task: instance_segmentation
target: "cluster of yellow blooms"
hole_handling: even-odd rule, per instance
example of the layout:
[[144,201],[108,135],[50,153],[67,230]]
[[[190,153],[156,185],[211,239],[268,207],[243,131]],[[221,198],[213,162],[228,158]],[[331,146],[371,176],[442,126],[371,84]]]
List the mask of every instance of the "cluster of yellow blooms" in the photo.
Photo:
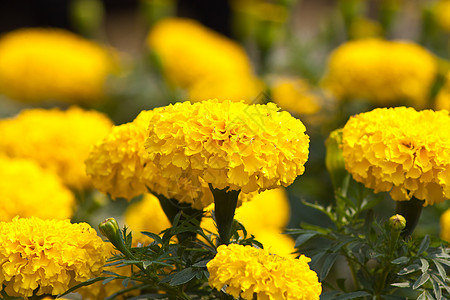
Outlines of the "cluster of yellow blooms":
[[64,101],[70,103],[82,103],[97,102],[104,97],[104,85],[107,75],[113,73],[117,68],[114,55],[108,50],[101,46],[67,31],[59,29],[29,28],[16,30],[5,35],[0,41],[0,92],[15,100],[36,103],[51,100]]
[[222,245],[217,248],[217,255],[206,265],[210,274],[209,281],[210,286],[220,291],[226,285],[226,293],[231,295],[235,298],[241,297],[243,299],[254,299],[254,293],[258,299],[319,299],[322,289],[316,273],[310,269],[308,263],[310,259],[302,255],[297,259],[270,254],[267,250],[234,244],[228,246]]
[[308,158],[309,138],[305,133],[305,127],[300,120],[293,118],[289,113],[282,111],[273,103],[265,105],[249,105],[239,102],[210,100],[192,104],[188,102],[178,103],[165,107],[150,119],[149,135],[145,143],[150,158],[161,171],[161,176],[176,181],[180,178],[199,177],[216,189],[240,190],[245,193],[270,189],[291,184],[297,176],[304,172],[304,165]]
[[0,216],[0,221],[11,221],[15,216],[26,217],[34,216],[43,219],[66,219],[72,217],[75,201],[73,194],[62,182],[58,176],[52,172],[44,169],[35,162],[31,160],[19,159],[13,159],[0,155],[0,201],[1,205]]
[[240,45],[193,20],[180,18],[166,18],[154,25],[147,38],[148,45],[159,57],[165,76],[170,84],[188,90],[190,100],[197,101],[215,98],[232,100],[237,101],[244,100],[248,102],[256,98],[262,89],[262,85],[253,75],[250,61],[244,50]]
[[83,162],[88,156],[91,145],[95,143],[109,132],[113,124],[107,116],[97,111],[87,111],[76,107],[72,107],[65,111],[57,109],[31,109],[21,111],[16,117],[0,120],[0,131],[2,135],[0,142],[0,152],[12,157],[25,158],[35,160],[43,167],[57,173],[68,186],[80,189],[90,187],[90,181],[86,174]]
[[65,292],[72,286],[88,279],[99,275],[105,262],[104,253],[104,243],[97,235],[96,231],[86,223],[71,224],[68,220],[42,220],[34,217],[28,218],[20,218],[16,217],[10,222],[0,222],[0,289],[4,288],[5,292],[10,296],[31,297],[35,291],[38,296],[44,294],[56,295]]
[[392,41],[372,38],[352,41],[345,43],[333,51],[329,58],[328,71],[323,80],[324,87],[332,92],[339,99],[360,98],[372,101],[377,105],[384,106],[401,103],[405,103],[418,108],[424,107],[428,99],[430,88],[433,83],[437,73],[437,62],[434,56],[425,49],[420,46],[410,42]]
[[449,112],[445,110],[440,111],[424,110],[418,112],[412,108],[399,107],[395,108],[381,108],[351,117],[343,129],[343,153],[346,169],[352,174],[353,178],[378,192],[389,191],[392,199],[399,201],[408,200],[413,197],[425,201],[424,206],[438,203],[450,198],[450,162],[448,158],[450,154],[450,119]]

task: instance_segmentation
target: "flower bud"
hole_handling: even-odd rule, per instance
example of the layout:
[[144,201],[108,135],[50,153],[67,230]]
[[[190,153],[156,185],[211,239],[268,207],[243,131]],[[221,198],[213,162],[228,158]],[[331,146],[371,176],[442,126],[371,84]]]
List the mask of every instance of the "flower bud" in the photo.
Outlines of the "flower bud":
[[118,223],[117,222],[114,218],[108,218],[99,224],[99,229],[102,234],[107,237],[110,242],[121,252],[127,257],[131,259],[135,259],[130,251],[125,245],[122,238]]
[[399,231],[403,230],[406,226],[406,220],[403,216],[399,214],[396,214],[391,217],[390,216],[389,222],[390,228],[392,228],[394,230]]
[[342,187],[344,180],[348,174],[345,168],[345,164],[342,152],[341,143],[342,145],[342,129],[337,129],[331,132],[325,143],[326,147],[326,156],[325,161],[326,167],[329,173],[335,190]]

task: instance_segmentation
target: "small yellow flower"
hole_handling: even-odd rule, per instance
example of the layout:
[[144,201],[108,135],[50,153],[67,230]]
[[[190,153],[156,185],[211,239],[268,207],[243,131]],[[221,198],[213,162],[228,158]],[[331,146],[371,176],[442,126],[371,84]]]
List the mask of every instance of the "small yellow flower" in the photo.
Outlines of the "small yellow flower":
[[352,41],[345,43],[333,51],[329,58],[328,67],[328,72],[323,80],[324,87],[329,90],[339,99],[351,99],[360,98],[369,100],[380,106],[384,106],[405,102],[421,109],[425,105],[437,73],[437,62],[434,56],[425,49],[411,42],[401,41],[389,41],[373,38]]
[[251,64],[244,50],[241,46],[229,39],[205,27],[199,23],[193,20],[180,18],[167,18],[158,22],[151,30],[147,38],[148,45],[160,58],[164,73],[170,84],[186,89],[198,81],[219,74],[228,79],[236,74],[251,74]]
[[110,51],[103,47],[67,31],[59,29],[29,28],[13,31],[3,36],[0,40],[0,92],[15,100],[38,103],[51,100],[64,101],[70,103],[82,103],[97,102],[104,97],[104,85],[106,77],[117,69],[114,56]]
[[161,177],[170,179],[175,182],[180,178],[199,177],[214,188],[222,190],[227,188],[248,193],[255,191],[261,191],[291,184],[297,176],[302,174],[308,157],[309,138],[305,133],[306,128],[301,121],[292,117],[289,113],[282,111],[273,103],[265,105],[249,105],[239,102],[209,100],[192,104],[188,102],[178,103],[165,107],[150,120],[149,135],[145,143],[150,159],[161,171]]
[[352,175],[355,180],[363,183],[376,192],[389,192],[393,200],[401,201],[408,200],[414,197],[420,200],[425,200],[424,205],[430,205],[441,202],[450,198],[450,162],[448,158],[450,154],[450,119],[449,112],[445,110],[435,112],[431,110],[416,111],[412,108],[397,107],[395,108],[381,108],[351,117],[343,129],[343,154],[346,168]]
[[0,152],[12,157],[25,158],[35,160],[43,167],[51,170],[58,174],[68,186],[80,189],[90,187],[91,183],[85,173],[84,162],[89,153],[90,147],[109,132],[113,124],[106,115],[95,111],[87,111],[76,107],[72,107],[65,111],[57,109],[31,109],[22,111],[16,117],[0,120],[0,131],[2,135],[0,139]]
[[37,295],[49,294],[54,295],[61,294],[71,287],[88,279],[99,276],[105,262],[104,253],[104,243],[97,235],[96,231],[86,223],[71,224],[69,220],[42,220],[34,217],[28,218],[20,218],[16,217],[10,222],[0,222],[0,287],[11,297],[31,297],[35,291]]
[[44,219],[65,219],[72,218],[75,201],[74,195],[62,182],[60,178],[52,172],[44,169],[35,162],[31,160],[19,159],[13,159],[0,155],[0,207],[0,221],[11,221],[15,216],[26,217],[34,216]]
[[271,254],[266,250],[234,244],[228,246],[222,245],[218,247],[216,256],[206,265],[210,274],[209,281],[210,286],[220,291],[224,287],[226,287],[226,293],[231,295],[235,298],[241,297],[243,299],[254,299],[254,294],[260,299],[319,299],[322,289],[316,273],[310,269],[308,263],[310,260],[307,256],[302,255],[297,259]]
[[441,234],[440,232],[441,239],[442,239],[450,243],[450,209],[448,209],[441,215],[440,220]]

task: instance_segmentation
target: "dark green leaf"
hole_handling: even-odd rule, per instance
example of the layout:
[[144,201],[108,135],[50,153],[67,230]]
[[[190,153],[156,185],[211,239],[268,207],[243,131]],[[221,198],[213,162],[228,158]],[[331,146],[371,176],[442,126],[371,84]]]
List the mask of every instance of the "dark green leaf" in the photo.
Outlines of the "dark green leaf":
[[439,273],[443,280],[446,280],[447,276],[445,269],[440,262],[435,259],[434,258],[433,262],[435,265]]
[[361,211],[370,209],[376,206],[381,202],[383,198],[379,197],[376,198],[366,202],[365,200],[364,203],[362,207],[361,206]]
[[151,238],[159,244],[162,244],[163,242],[160,236],[154,233],[145,231],[142,231],[141,233]]
[[196,263],[192,265],[194,267],[205,268],[207,263],[212,259],[205,259],[207,260],[203,260]]
[[415,290],[416,289],[423,285],[424,283],[430,279],[430,275],[427,273],[423,273],[414,283],[412,288]]
[[321,270],[320,272],[319,279],[320,277],[319,281],[323,281],[327,276],[329,272],[334,264],[337,258],[338,254],[336,253],[332,253],[328,255],[325,260]]
[[426,235],[421,242],[421,243],[418,250],[417,255],[418,256],[424,252],[428,250],[430,243],[430,239],[429,235]]
[[417,271],[420,270],[420,265],[416,264],[412,264],[402,269],[398,274],[399,275],[404,275],[412,273]]
[[430,279],[431,282],[433,286],[433,291],[436,299],[440,300],[441,298],[442,300],[442,292],[438,282],[432,279]]
[[188,282],[193,279],[196,275],[196,273],[192,268],[188,267],[188,268],[182,270],[174,275],[172,279],[170,280],[170,284],[173,286],[184,284]]
[[335,296],[340,293],[336,291],[329,291],[322,293],[320,296],[320,300],[330,300],[335,299]]
[[450,287],[439,278],[435,275],[433,274],[431,275],[434,280],[435,281],[439,283],[440,285],[446,289],[447,293],[450,293]]
[[110,277],[102,281],[102,284],[105,285],[111,281],[115,279],[117,279],[117,277]]
[[372,295],[364,291],[356,291],[358,292],[354,292],[343,294],[339,296],[332,298],[335,300],[342,300],[353,299],[361,297],[371,296]]
[[317,233],[313,232],[314,233],[309,233],[303,234],[298,237],[297,238],[295,242],[295,248],[297,248],[313,237],[317,235]]
[[444,264],[450,267],[450,261],[448,260],[443,259],[439,258],[435,259],[440,262],[442,264]]
[[397,258],[392,261],[393,264],[402,264],[407,263],[409,259],[407,257],[403,256],[398,258]]

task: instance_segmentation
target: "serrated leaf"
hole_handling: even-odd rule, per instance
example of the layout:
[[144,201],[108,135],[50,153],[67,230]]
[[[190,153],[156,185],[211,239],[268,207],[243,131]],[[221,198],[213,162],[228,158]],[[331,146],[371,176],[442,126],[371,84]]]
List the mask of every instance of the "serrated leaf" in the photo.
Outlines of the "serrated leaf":
[[187,268],[175,274],[174,275],[172,279],[170,281],[170,285],[175,286],[187,283],[188,282],[193,279],[196,275],[196,272],[190,267]]
[[412,288],[415,290],[416,289],[423,285],[424,283],[430,279],[430,275],[427,273],[423,273],[414,283]]
[[428,250],[430,243],[430,239],[429,235],[426,235],[422,240],[418,250],[417,255],[418,256],[424,252]]
[[343,294],[333,298],[335,300],[342,300],[353,299],[361,297],[371,296],[372,295],[368,293],[363,291],[356,291],[358,292],[354,292]]
[[445,269],[440,262],[435,259],[434,258],[433,262],[435,265],[438,271],[440,276],[441,276],[443,280],[446,280],[447,276]]
[[407,257],[403,256],[398,258],[397,258],[392,261],[391,262],[391,263],[396,264],[402,264],[407,263],[409,259]]
[[398,275],[404,275],[412,273],[417,271],[420,270],[420,265],[416,264],[412,264],[404,268],[398,272]]
[[314,233],[309,233],[303,234],[298,237],[297,238],[295,242],[295,246],[293,247],[297,248],[306,242],[313,237],[317,235],[317,233],[313,232]]
[[336,253],[332,253],[327,256],[325,260],[319,275],[320,280],[318,281],[323,281],[327,276],[329,272],[334,264],[337,258],[338,254]]
[[422,258],[420,258],[421,264],[422,264],[421,269],[422,273],[426,273],[428,271],[429,265],[428,261]]

